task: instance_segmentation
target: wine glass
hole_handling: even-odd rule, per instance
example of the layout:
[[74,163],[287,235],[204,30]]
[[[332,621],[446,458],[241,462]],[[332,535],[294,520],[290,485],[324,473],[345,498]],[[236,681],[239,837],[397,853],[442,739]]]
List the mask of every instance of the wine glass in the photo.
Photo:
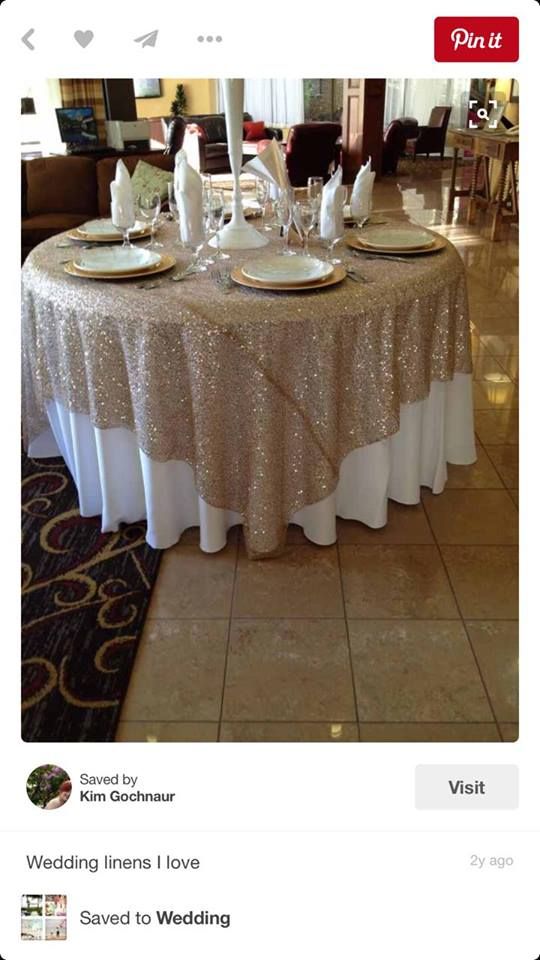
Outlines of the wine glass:
[[131,204],[127,209],[118,203],[114,203],[111,210],[113,227],[118,232],[122,234],[123,238],[123,248],[133,248],[134,246],[130,240],[130,232],[134,228],[136,221],[134,208]]
[[294,203],[294,221],[302,239],[304,255],[309,256],[308,242],[311,231],[315,225],[317,214],[317,207],[314,201],[310,200],[301,200]]
[[354,214],[351,209],[351,212],[358,230],[361,230],[370,218],[372,207],[372,197],[366,197],[361,199],[360,203],[356,204],[355,207]]
[[218,190],[211,193],[209,204],[209,219],[215,233],[216,245],[216,253],[214,259],[215,261],[226,260],[230,259],[230,255],[223,252],[220,246],[220,233],[224,224],[225,202],[223,191]]
[[168,200],[169,210],[171,215],[174,222],[179,223],[179,211],[176,199],[174,182],[168,182]]
[[294,202],[291,193],[286,189],[281,189],[275,204],[275,212],[277,222],[281,229],[281,233],[283,238],[283,245],[279,252],[280,255],[295,255],[294,251],[289,249],[289,234],[293,216],[293,210]]
[[326,238],[323,242],[327,251],[327,261],[333,264],[339,264],[343,261],[337,257],[332,258],[332,253],[339,242],[343,239],[345,231],[344,228],[336,233],[338,234],[331,238]]
[[323,186],[324,182],[323,177],[309,177],[307,183],[307,194],[309,199],[320,202],[320,199],[322,195]]
[[191,241],[185,242],[184,246],[192,253],[192,259],[188,270],[193,273],[198,272],[203,272],[207,271],[207,266],[200,257],[200,254],[204,246],[205,241],[204,237],[199,241]]
[[327,238],[323,239],[323,243],[326,248],[328,262],[339,265],[342,261],[338,258],[332,258],[332,254],[336,246],[343,238],[345,234],[345,210],[347,206],[348,194],[348,190],[346,186],[341,186],[336,189],[336,203],[340,203],[342,208],[342,217],[335,225],[334,234],[332,238]]
[[256,199],[260,206],[261,210],[262,227],[264,232],[271,232],[272,226],[266,223],[266,211],[269,198],[270,188],[270,184],[261,178],[257,178],[256,183]]
[[[210,194],[204,195],[203,193],[203,226],[206,245],[215,236],[216,232],[213,218],[210,207]],[[215,258],[212,256],[207,254],[201,261],[203,263],[209,266],[215,264]]]
[[137,197],[137,203],[138,213],[142,220],[151,224],[151,238],[147,246],[153,249],[162,248],[163,244],[155,239],[155,233],[161,210],[161,198],[158,192],[142,194]]

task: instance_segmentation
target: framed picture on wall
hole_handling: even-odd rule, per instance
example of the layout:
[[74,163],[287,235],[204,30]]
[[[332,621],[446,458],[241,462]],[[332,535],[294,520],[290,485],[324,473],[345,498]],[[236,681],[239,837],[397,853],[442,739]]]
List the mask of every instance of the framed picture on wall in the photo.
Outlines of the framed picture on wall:
[[157,98],[161,97],[161,79],[134,79],[133,84],[134,82],[135,98]]

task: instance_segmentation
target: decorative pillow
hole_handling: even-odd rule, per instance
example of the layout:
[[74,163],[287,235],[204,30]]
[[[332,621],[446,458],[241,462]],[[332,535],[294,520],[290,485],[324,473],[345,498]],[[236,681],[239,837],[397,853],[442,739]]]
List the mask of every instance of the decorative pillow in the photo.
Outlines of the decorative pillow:
[[174,180],[174,174],[141,160],[139,160],[132,176],[131,181],[134,195],[141,194],[147,194],[157,192],[160,194],[162,201],[168,199],[168,183]]
[[245,139],[248,141],[257,141],[264,138],[265,124],[262,120],[257,122],[244,122],[243,126]]

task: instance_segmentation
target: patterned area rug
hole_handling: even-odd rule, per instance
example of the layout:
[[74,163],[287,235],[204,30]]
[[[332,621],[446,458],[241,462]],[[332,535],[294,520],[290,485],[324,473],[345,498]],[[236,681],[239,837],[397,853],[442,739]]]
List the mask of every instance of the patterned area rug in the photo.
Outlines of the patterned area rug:
[[22,577],[22,738],[28,742],[113,741],[162,553],[149,547],[145,542],[146,522],[123,525],[119,533],[101,534],[101,518],[83,519],[78,512],[76,489],[62,459],[36,461],[24,457],[22,471]]

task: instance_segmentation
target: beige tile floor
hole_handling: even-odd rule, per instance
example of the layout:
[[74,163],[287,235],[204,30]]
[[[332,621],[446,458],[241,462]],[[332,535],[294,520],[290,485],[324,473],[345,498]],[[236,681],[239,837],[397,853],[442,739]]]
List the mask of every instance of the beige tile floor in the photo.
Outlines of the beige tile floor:
[[386,179],[376,185],[376,209],[402,213],[439,230],[456,244],[467,269],[472,323],[478,461],[471,467],[450,466],[446,491],[437,497],[425,490],[417,507],[390,504],[388,526],[377,532],[355,522],[339,521],[337,545],[321,549],[308,543],[299,528],[291,528],[286,555],[273,561],[247,561],[239,528],[231,531],[227,548],[218,555],[203,555],[197,545],[196,531],[187,531],[180,544],[165,552],[119,727],[119,741],[496,741],[517,739],[518,335],[518,269],[517,230],[509,227],[503,241],[491,244],[482,213],[474,227],[465,225],[465,203],[457,204],[451,224],[444,221],[449,173],[432,164],[429,170]]

